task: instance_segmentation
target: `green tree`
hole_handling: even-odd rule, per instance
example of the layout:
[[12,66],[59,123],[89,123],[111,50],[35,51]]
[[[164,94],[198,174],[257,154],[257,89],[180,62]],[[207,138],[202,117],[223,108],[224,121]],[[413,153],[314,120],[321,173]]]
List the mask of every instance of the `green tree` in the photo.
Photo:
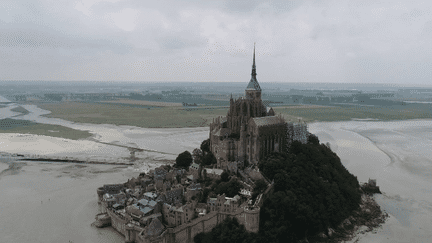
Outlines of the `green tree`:
[[262,179],[260,179],[255,182],[255,186],[253,190],[255,192],[262,193],[267,187],[267,183]]
[[193,159],[191,153],[189,151],[185,151],[181,153],[180,153],[176,159],[176,166],[179,167],[188,168],[192,163]]
[[195,149],[194,149],[192,153],[193,161],[198,164],[203,165],[204,165],[204,154],[202,150],[197,148]]
[[217,161],[215,157],[212,152],[209,152],[205,153],[205,154],[203,158],[203,164],[206,165],[212,165],[217,163]]
[[200,148],[204,153],[209,153],[210,151],[210,138],[209,138],[205,140],[201,143]]
[[313,134],[310,134],[307,139],[307,142],[308,144],[319,145],[319,140],[317,136]]
[[222,182],[217,185],[214,185],[214,190],[215,194],[220,194],[220,195],[224,193],[228,197],[233,197],[238,194],[243,186],[237,179],[235,179],[228,182]]
[[221,180],[224,182],[228,182],[230,177],[228,172],[224,171],[223,171],[221,175]]
[[307,236],[315,235],[330,227],[336,227],[358,207],[360,200],[359,185],[356,177],[349,173],[341,163],[339,157],[324,145],[320,145],[318,139],[312,138],[306,145],[296,141],[291,145],[290,154],[285,156],[277,154],[272,154],[266,159],[260,162],[259,168],[266,177],[274,181],[274,188],[264,199],[260,214],[260,237],[266,238],[268,242],[295,242]]
[[236,217],[230,218],[232,217],[227,217],[227,218],[211,230],[211,232],[205,233],[201,233],[197,234],[194,238],[194,242],[197,243],[248,243],[263,242],[256,238],[256,234],[250,233],[246,231],[245,226],[239,223]]
[[205,169],[204,168],[202,174],[203,172],[203,179],[206,180],[207,180],[207,170]]

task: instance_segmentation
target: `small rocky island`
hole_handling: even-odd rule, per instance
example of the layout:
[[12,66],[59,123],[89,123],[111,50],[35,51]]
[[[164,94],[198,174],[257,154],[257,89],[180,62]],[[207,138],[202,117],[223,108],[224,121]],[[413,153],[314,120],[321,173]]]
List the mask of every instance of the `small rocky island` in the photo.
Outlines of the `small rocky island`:
[[[372,194],[380,192],[374,179],[360,186],[356,178],[345,169],[336,154],[332,152],[328,146],[319,143],[318,138],[310,134],[307,143],[294,142],[289,154],[273,153],[256,166],[238,168],[237,173],[215,168],[215,159],[208,147],[209,140],[203,141],[201,149],[197,149],[191,154],[186,151],[179,155],[174,165],[164,165],[144,173],[121,184],[104,185],[98,189],[98,199],[103,211],[96,218],[95,227],[111,226],[125,237],[125,242],[234,242],[238,235],[251,242],[309,242],[339,242],[352,239],[356,234],[371,231],[385,221],[386,216],[373,199]],[[224,231],[224,237],[214,237]]]
[[318,137],[308,132],[307,124],[302,121],[287,121],[262,101],[262,91],[257,79],[254,49],[251,78],[245,90],[245,96],[237,99],[230,98],[230,106],[226,116],[217,117],[210,125],[209,139],[203,141],[199,149],[195,149],[192,153],[186,151],[178,155],[174,168],[169,165],[162,166],[120,185],[106,185],[98,189],[99,201],[102,205],[102,214],[97,215],[95,225],[99,227],[110,224],[125,237],[126,242],[197,242],[306,242],[339,241],[349,239],[362,224],[368,230],[382,223],[385,217],[369,193],[380,193],[375,181],[371,181],[365,186],[361,187],[356,177],[348,172],[338,157],[328,145],[320,144]]

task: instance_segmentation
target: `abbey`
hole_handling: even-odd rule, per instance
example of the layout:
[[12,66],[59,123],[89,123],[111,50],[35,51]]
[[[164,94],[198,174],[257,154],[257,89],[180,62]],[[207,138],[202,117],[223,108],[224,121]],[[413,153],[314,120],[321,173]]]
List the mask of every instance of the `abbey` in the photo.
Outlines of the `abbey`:
[[245,91],[245,96],[235,100],[231,96],[230,103],[230,107],[226,117],[218,117],[210,125],[210,142],[211,150],[217,160],[217,167],[231,171],[235,171],[244,166],[244,162],[255,165],[268,154],[275,152],[286,153],[290,144],[295,140],[306,143],[308,133],[306,124],[302,122],[287,122],[280,116],[276,116],[273,109],[264,105],[261,98],[261,88],[256,77],[255,52],[255,46],[254,48],[253,61],[251,77]]

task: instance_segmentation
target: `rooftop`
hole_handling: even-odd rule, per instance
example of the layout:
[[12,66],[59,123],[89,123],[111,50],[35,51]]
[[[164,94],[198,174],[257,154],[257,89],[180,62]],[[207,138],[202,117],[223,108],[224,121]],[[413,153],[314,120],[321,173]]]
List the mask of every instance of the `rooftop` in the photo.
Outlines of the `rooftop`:
[[146,196],[150,198],[155,199],[157,198],[157,194],[153,192],[147,192],[143,194],[145,195],[143,196]]
[[213,174],[220,175],[224,172],[223,171],[222,169],[206,169],[208,175],[209,174]]
[[155,218],[150,224],[148,227],[147,231],[147,235],[150,236],[159,236],[163,230],[164,228],[164,227],[158,218]]
[[247,90],[252,90],[261,91],[260,85],[259,84],[256,78],[257,77],[252,77],[246,89]]
[[275,116],[268,116],[266,117],[259,117],[251,118],[255,124],[259,127],[261,126],[274,125],[279,124],[283,124],[285,123],[283,119],[279,117]]

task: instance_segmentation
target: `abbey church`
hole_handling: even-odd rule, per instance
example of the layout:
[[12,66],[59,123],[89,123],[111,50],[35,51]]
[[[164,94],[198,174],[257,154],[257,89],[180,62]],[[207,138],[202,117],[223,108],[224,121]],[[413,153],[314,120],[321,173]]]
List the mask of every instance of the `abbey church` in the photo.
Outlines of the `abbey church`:
[[231,96],[230,101],[230,107],[226,117],[217,117],[210,126],[210,144],[211,150],[217,160],[217,167],[226,170],[235,171],[246,162],[251,165],[255,165],[269,154],[275,152],[286,153],[289,145],[296,140],[306,144],[308,133],[306,123],[301,122],[297,123],[287,122],[280,116],[276,116],[273,109],[264,105],[261,98],[261,88],[256,78],[255,51],[254,47],[253,61],[251,79],[245,90],[245,96],[235,100]]

